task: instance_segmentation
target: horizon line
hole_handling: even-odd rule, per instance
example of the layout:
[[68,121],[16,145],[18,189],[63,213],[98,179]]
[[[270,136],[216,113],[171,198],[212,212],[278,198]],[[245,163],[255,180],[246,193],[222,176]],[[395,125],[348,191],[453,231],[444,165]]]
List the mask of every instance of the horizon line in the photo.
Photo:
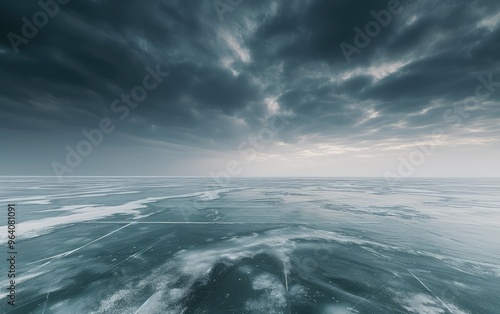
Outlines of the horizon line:
[[[409,177],[387,178],[383,176],[233,176],[228,179],[249,178],[370,178],[393,179],[414,179],[437,178],[500,178],[500,176],[415,176]],[[169,175],[163,176],[141,175],[136,176],[118,175],[84,175],[80,176],[63,176],[59,178],[82,178],[90,177],[115,178],[215,178],[209,175],[201,176],[177,175],[167,176]],[[56,176],[29,175],[0,175],[0,178],[5,177],[24,177],[28,178],[33,177],[58,178],[60,177]]]

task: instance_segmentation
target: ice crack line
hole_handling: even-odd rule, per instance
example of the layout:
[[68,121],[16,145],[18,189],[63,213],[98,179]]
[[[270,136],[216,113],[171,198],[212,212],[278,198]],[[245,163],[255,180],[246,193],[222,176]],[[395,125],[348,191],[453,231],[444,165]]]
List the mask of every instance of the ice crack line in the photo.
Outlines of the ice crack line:
[[420,280],[412,271],[408,270],[408,271],[420,284],[436,298],[449,310],[452,314],[454,313],[443,300],[442,300]]

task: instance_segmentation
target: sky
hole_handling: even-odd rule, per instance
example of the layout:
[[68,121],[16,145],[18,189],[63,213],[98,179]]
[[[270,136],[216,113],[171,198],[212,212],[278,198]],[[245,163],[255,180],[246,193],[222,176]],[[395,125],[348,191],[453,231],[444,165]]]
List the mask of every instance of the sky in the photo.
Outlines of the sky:
[[117,1],[42,0],[38,1],[7,1],[2,4],[0,48],[0,175],[83,176],[87,175],[160,176],[211,176],[224,179],[239,176],[370,176],[383,177],[500,176],[500,2],[496,0],[384,0],[357,1],[339,0],[211,0],[189,1],[181,0]]

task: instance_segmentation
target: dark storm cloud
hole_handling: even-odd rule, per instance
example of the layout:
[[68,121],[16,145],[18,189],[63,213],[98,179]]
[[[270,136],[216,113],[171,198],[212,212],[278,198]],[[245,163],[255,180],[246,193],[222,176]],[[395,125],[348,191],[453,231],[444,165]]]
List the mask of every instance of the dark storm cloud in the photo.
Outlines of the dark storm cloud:
[[[389,1],[338,1],[328,0],[306,1],[245,1],[224,14],[224,21],[220,20],[212,1],[73,1],[59,6],[59,12],[15,53],[8,38],[9,32],[22,36],[23,16],[29,19],[41,8],[35,1],[6,2],[2,11],[0,49],[1,127],[41,131],[92,128],[103,117],[118,118],[110,109],[110,103],[140,83],[146,72],[145,67],[158,65],[170,74],[159,87],[149,93],[147,99],[132,111],[129,119],[119,122],[118,132],[141,138],[222,150],[235,149],[246,133],[260,129],[273,111],[267,107],[271,98],[279,105],[277,112],[293,117],[293,122],[279,137],[294,144],[304,135],[317,134],[323,139],[358,139],[362,135],[371,140],[404,136],[411,138],[425,135],[443,123],[443,111],[473,95],[480,75],[487,77],[492,72],[495,81],[500,81],[499,65],[500,47],[500,4],[496,1],[399,1],[401,9],[370,43],[347,62],[339,45],[343,42],[354,45],[355,27],[362,29],[374,18],[372,13],[387,9]],[[489,125],[500,118],[500,109],[490,105],[487,113],[480,110],[467,121]],[[488,101],[498,101],[500,92],[495,92]],[[406,124],[406,130],[392,125]]]
[[[381,138],[405,135],[421,136],[430,130],[424,126],[445,127],[443,112],[454,104],[474,95],[479,75],[487,76],[493,73],[494,81],[500,81],[498,69],[498,45],[494,39],[499,39],[499,3],[491,1],[445,1],[441,2],[423,1],[401,1],[402,13],[392,16],[392,22],[358,55],[353,55],[350,65],[342,56],[337,43],[344,42],[353,43],[354,27],[362,28],[374,18],[368,12],[383,9],[388,2],[374,2],[364,7],[359,7],[359,2],[339,1],[322,2],[318,1],[291,14],[289,6],[282,4],[277,11],[277,16],[262,24],[252,43],[258,57],[270,63],[279,62],[283,63],[284,72],[292,79],[286,81],[285,86],[293,89],[286,98],[281,98],[285,107],[293,109],[296,114],[306,116],[316,123],[316,132],[329,132],[331,128],[324,125],[329,122],[343,128],[331,134],[333,139],[340,134],[363,133],[364,129],[376,128],[379,122],[387,124],[401,122],[409,125],[422,126],[419,130],[411,129],[409,133],[396,128],[385,128],[385,132],[377,135]],[[361,125],[354,123],[362,119],[362,111],[371,105],[382,115]],[[432,110],[434,116],[416,113],[431,108],[437,99],[444,104],[439,110]],[[305,88],[308,75],[317,78],[316,88]],[[498,120],[500,111],[493,107],[488,118]],[[377,71],[385,71],[391,71],[376,79]],[[493,93],[489,100],[498,100],[500,93]],[[309,67],[317,72],[307,73],[303,70]],[[487,118],[477,114],[470,120]],[[352,110],[351,104],[356,104],[359,111]],[[323,69],[317,67],[318,62],[323,64]],[[356,125],[356,129],[348,127]]]
[[[209,16],[215,21],[211,6],[200,3],[195,5],[182,1],[151,1],[147,5],[142,2],[100,1],[72,1],[66,5],[60,5],[60,12],[47,23],[29,43],[19,45],[19,53],[14,54],[7,35],[11,31],[21,36],[22,16],[32,17],[41,8],[36,5],[9,5],[10,16],[18,16],[17,20],[11,19],[4,21],[1,46],[4,52],[0,56],[2,79],[1,90],[5,100],[2,104],[3,118],[9,115],[8,123],[17,127],[27,128],[31,126],[17,123],[31,117],[46,121],[56,127],[60,124],[76,127],[90,127],[104,116],[112,116],[110,105],[112,101],[138,84],[146,73],[145,67],[159,64],[162,70],[171,72],[171,78],[150,94],[146,102],[132,112],[135,117],[149,126],[156,123],[159,127],[192,126],[192,130],[197,130],[196,124],[202,124],[208,129],[214,120],[214,115],[233,115],[251,102],[258,99],[259,91],[244,73],[235,77],[228,70],[221,67],[217,58],[217,50],[210,38],[214,38],[214,30],[207,26],[211,23]],[[134,124],[124,123],[120,131],[142,132],[134,128]],[[201,134],[210,135],[210,130],[198,130]],[[201,119],[192,114],[197,110]]]

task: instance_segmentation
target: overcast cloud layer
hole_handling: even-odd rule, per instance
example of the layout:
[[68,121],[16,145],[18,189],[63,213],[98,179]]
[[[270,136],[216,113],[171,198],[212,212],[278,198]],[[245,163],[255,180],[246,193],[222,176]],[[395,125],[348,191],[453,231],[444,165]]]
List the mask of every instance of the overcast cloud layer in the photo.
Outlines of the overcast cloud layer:
[[[5,1],[2,5],[0,52],[0,123],[1,175],[54,175],[54,162],[66,166],[67,145],[74,148],[85,138],[81,131],[97,128],[104,117],[113,120],[114,131],[104,135],[102,143],[65,175],[209,175],[226,169],[231,159],[237,163],[238,175],[345,176],[383,176],[389,172],[401,176],[500,176],[500,143],[500,83],[485,84],[489,80],[500,82],[500,2],[496,0],[459,1],[455,0],[400,0],[397,11],[363,49],[355,46],[356,26],[364,32],[368,23],[376,20],[372,13],[387,10],[391,1],[351,1],[327,0],[295,1],[247,0],[239,1],[127,1],[109,0],[81,1],[73,0],[59,6],[59,11],[27,42],[12,46],[12,33],[23,37],[23,16],[33,22],[33,15],[42,10],[37,1]],[[147,67],[169,73],[126,117],[112,103],[141,83],[148,72]],[[347,59],[342,49],[342,43],[356,49]],[[412,164],[411,174],[400,171],[405,160]],[[268,133],[270,122],[280,126],[272,133]],[[424,152],[425,160],[416,162],[420,152]],[[476,93],[478,86],[481,94],[486,96],[478,100]]]

